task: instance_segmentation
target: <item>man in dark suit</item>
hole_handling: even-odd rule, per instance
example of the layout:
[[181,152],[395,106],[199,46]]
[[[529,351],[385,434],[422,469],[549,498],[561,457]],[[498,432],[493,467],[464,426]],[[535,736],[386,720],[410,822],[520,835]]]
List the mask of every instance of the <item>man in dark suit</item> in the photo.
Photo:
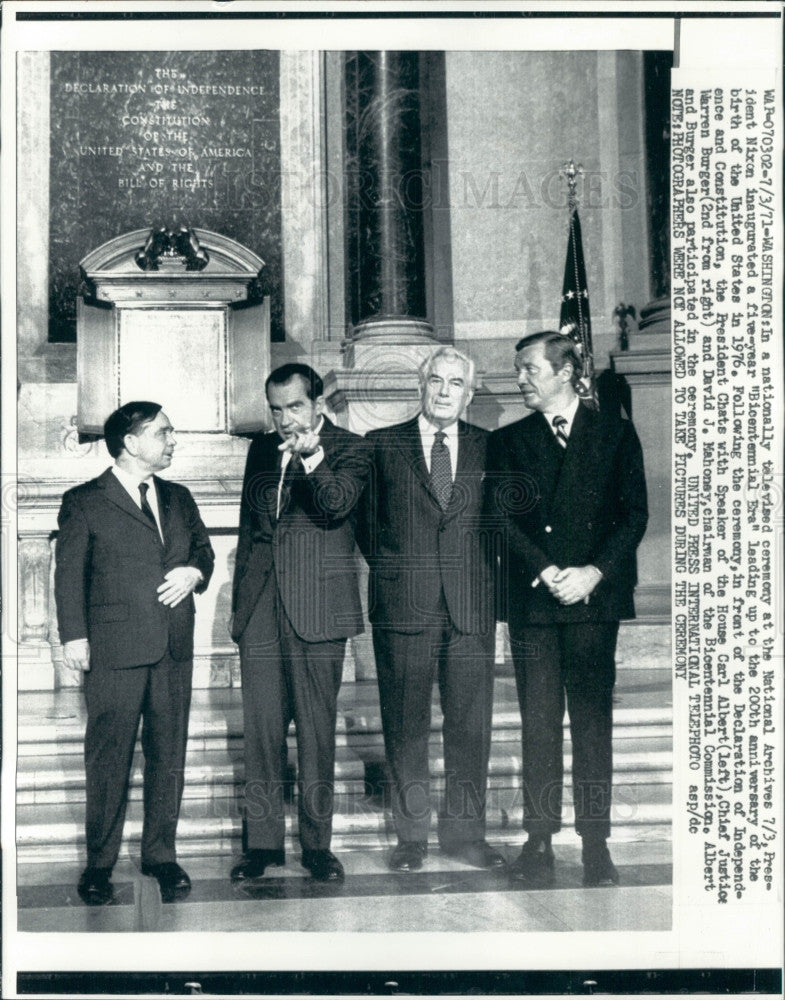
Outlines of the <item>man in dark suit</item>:
[[526,337],[515,346],[518,381],[526,405],[535,412],[493,433],[488,447],[488,501],[504,533],[502,560],[505,570],[507,614],[522,719],[525,846],[511,868],[513,878],[528,885],[543,885],[552,882],[554,862],[550,836],[560,828],[563,773],[562,723],[566,701],[571,727],[576,830],[582,838],[585,886],[616,885],[620,880],[605,843],[610,833],[612,765],[612,694],[615,678],[615,649],[620,620],[634,617],[633,592],[636,581],[636,550],[647,524],[647,499],[641,448],[632,423],[615,413],[598,412],[582,404],[574,389],[582,369],[571,339],[549,331]]
[[141,848],[143,873],[157,878],[165,902],[186,894],[190,888],[188,876],[176,862],[175,837],[182,793],[192,675],[194,608],[192,593],[205,590],[213,569],[214,556],[205,528],[188,489],[153,475],[171,465],[175,440],[171,422],[157,403],[130,401],[107,418],[104,433],[107,448],[116,463],[97,478],[70,490],[63,496],[56,547],[55,594],[65,666],[84,673],[87,725],[85,738],[87,866],[78,884],[79,895],[89,906],[108,902],[112,896],[111,875],[120,847],[134,747],[141,717],[144,757],[144,817]]
[[262,876],[267,866],[284,864],[285,828],[284,799],[288,725],[294,718],[298,753],[298,817],[303,866],[319,881],[339,881],[345,876],[339,859],[331,852],[336,714],[347,638],[363,631],[354,549],[354,515],[368,475],[367,446],[363,438],[333,425],[324,414],[323,382],[316,372],[304,364],[286,364],[270,374],[265,387],[275,430],[253,438],[248,454],[243,486],[233,596],[232,638],[240,645],[244,722],[247,852],[230,874],[234,882]]
[[393,784],[393,811],[398,841],[389,861],[392,870],[409,871],[421,868],[427,852],[430,817],[429,772],[429,742],[433,682],[438,677],[442,711],[446,786],[438,821],[439,844],[444,852],[483,869],[504,867],[504,857],[485,842],[485,803],[491,729],[495,634],[489,551],[481,520],[487,432],[458,420],[472,396],[474,371],[471,359],[450,347],[438,348],[421,369],[421,414],[410,421],[366,435],[373,448],[372,474],[358,537],[369,564],[369,614],[372,625],[386,754]]

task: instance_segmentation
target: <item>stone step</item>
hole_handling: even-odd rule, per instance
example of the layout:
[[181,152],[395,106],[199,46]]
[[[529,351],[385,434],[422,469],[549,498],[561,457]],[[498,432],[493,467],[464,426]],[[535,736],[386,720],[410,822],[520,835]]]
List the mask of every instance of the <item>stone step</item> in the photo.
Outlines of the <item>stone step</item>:
[[[85,776],[82,757],[76,755],[68,757],[46,757],[21,759],[17,774],[17,803],[22,806],[34,803],[84,801]],[[244,782],[243,760],[226,752],[190,753],[186,764],[185,797],[192,798],[234,795]],[[614,769],[616,783],[667,782],[671,780],[672,751],[669,740],[647,738],[628,748],[616,742]],[[383,753],[376,760],[360,759],[355,755],[345,755],[339,747],[336,757],[336,789],[351,787],[359,791],[380,781],[383,773]],[[520,752],[507,752],[504,747],[493,746],[488,775],[500,787],[504,784],[517,786],[521,772]],[[130,784],[130,796],[141,795],[143,756],[136,754]],[[433,783],[443,782],[444,760],[439,753],[430,755]],[[571,775],[571,752],[569,745],[565,748],[565,774]],[[289,758],[294,763],[295,753]]]
[[[83,782],[81,785],[55,787],[18,792],[17,799],[18,806],[69,804],[84,807],[85,799]],[[242,779],[235,782],[187,782],[184,792],[183,801],[211,801],[227,799],[242,800],[243,788]],[[670,786],[671,773],[669,769],[647,771],[644,775],[639,772],[616,772],[614,779],[614,788],[636,789],[654,784]],[[339,803],[342,796],[369,794],[367,782],[363,779],[351,780],[336,780],[335,793]],[[488,781],[488,790],[499,791],[515,790],[520,787],[520,775],[516,784],[514,776],[506,775],[499,777],[490,774]],[[140,779],[131,783],[129,791],[129,801],[142,800],[142,785]],[[443,778],[437,776],[431,778],[431,788],[434,795],[442,794],[445,782]],[[571,771],[567,770],[565,775],[568,783],[571,779]]]
[[[57,725],[20,723],[18,730],[18,752],[20,758],[60,754],[82,753],[85,721],[81,715],[57,721]],[[192,713],[189,724],[189,750],[206,749],[215,742],[242,741],[242,710],[238,707],[218,717],[203,710]],[[654,735],[669,735],[672,725],[672,709],[668,706],[637,708],[618,708],[614,710],[614,733],[617,738],[624,738],[633,733],[639,734],[643,726]],[[336,746],[360,746],[365,741],[382,743],[381,717],[371,715],[339,717],[336,735]],[[493,713],[494,739],[519,739],[521,722],[519,711],[510,709]],[[431,728],[432,735],[442,731],[442,716],[435,713]],[[564,729],[569,732],[569,723],[565,716]],[[295,736],[295,726],[291,725],[290,733]]]
[[[17,808],[17,858],[20,863],[84,860],[83,808],[78,804],[22,806]],[[241,821],[236,802],[225,800],[226,809],[221,812],[215,809],[216,803],[195,800],[184,804],[178,827],[178,856],[182,858],[206,854],[230,855],[239,853],[241,846]],[[669,840],[672,812],[671,791],[666,785],[639,786],[640,797],[618,796],[613,811],[613,840]],[[339,801],[333,824],[333,849],[388,847],[396,843],[389,813],[364,796],[347,796]],[[522,818],[519,793],[509,789],[503,794],[489,796],[488,839],[494,842],[518,843],[522,838]],[[122,855],[138,856],[141,833],[141,801],[129,801],[124,832]],[[560,842],[574,839],[569,791],[565,786],[565,804]],[[287,849],[296,851],[297,822],[294,808],[290,806],[287,813]]]
[[[216,871],[228,873],[231,864],[241,853],[240,829],[219,822],[208,828],[204,828],[201,835],[182,840],[178,833],[178,858],[188,867],[187,858],[215,857]],[[25,845],[17,850],[17,859],[20,864],[55,864],[65,863],[83,866],[85,862],[84,845],[71,841],[54,844],[45,843]],[[634,825],[614,823],[611,846],[615,843],[669,843],[671,836],[670,818],[663,810],[651,817],[651,822],[642,821]],[[334,833],[331,844],[335,852],[365,850],[391,850],[397,842],[393,827],[389,824],[384,830]],[[513,857],[525,839],[517,815],[515,825],[488,827],[488,838],[495,845],[509,845],[508,856]],[[571,826],[564,825],[554,844],[556,850],[563,846],[580,846],[580,840]],[[121,856],[139,863],[141,827],[132,841],[124,840]],[[288,829],[286,844],[287,856],[297,858],[300,852],[299,844]],[[437,843],[433,832],[430,837],[431,850],[436,850]]]
[[[45,748],[48,752],[37,755],[19,756],[17,763],[18,787],[26,787],[37,780],[43,785],[45,774],[57,775],[83,769],[83,748],[81,743],[73,745],[71,753],[65,753],[60,747],[49,746]],[[663,727],[639,727],[614,730],[614,752],[617,761],[636,758],[635,767],[645,767],[648,753],[671,751],[672,739],[670,729]],[[186,758],[187,766],[243,767],[243,740],[238,737],[228,740],[217,740],[201,745],[189,740]],[[354,763],[360,766],[381,762],[385,759],[383,739],[371,737],[367,740],[338,743],[336,747],[336,760],[338,768],[350,766]],[[503,768],[505,760],[513,767],[520,766],[521,750],[520,733],[504,734],[494,730],[491,746],[492,767]],[[432,734],[429,743],[431,760],[438,771],[436,763],[442,757],[442,740],[440,734]],[[290,735],[288,742],[290,760],[294,763],[297,757],[296,736]],[[143,756],[140,743],[137,742],[134,758],[134,766],[140,766]],[[568,756],[571,751],[571,737],[568,729],[564,734],[564,751]]]
[[[69,688],[54,692],[21,692],[18,699],[17,726],[21,754],[45,752],[39,748],[54,741],[59,745],[81,742],[84,734],[85,708],[82,692],[77,688]],[[614,715],[616,728],[632,720],[636,725],[642,722],[670,725],[672,698],[670,670],[643,667],[636,669],[628,668],[619,674],[614,694]],[[242,692],[238,687],[193,691],[189,730],[191,740],[239,736],[242,732]],[[374,681],[344,683],[339,694],[337,731],[338,739],[355,737],[362,733],[381,733],[378,688]],[[520,729],[520,721],[514,679],[499,675],[494,690],[494,729]],[[434,691],[432,710],[432,729],[439,732],[443,723],[437,695]],[[643,635],[635,632],[637,640],[641,641]]]
[[[19,753],[17,761],[17,832],[19,861],[84,861],[84,700],[78,689],[20,696],[18,721]],[[659,669],[627,669],[616,685],[614,715],[614,840],[667,840],[671,837],[672,721],[670,673]],[[178,836],[178,850],[183,857],[216,854],[229,855],[240,852],[242,791],[244,783],[241,691],[237,689],[194,691],[190,722],[185,790]],[[340,695],[336,747],[336,801],[334,846],[339,850],[389,847],[396,839],[383,802],[384,751],[376,683],[345,684]],[[520,718],[513,679],[502,676],[496,686],[488,798],[488,836],[495,842],[517,844],[521,839],[521,771]],[[141,829],[141,750],[138,745],[132,774],[123,851],[138,857]],[[433,704],[430,752],[434,804],[443,788],[442,717],[436,696]],[[576,837],[570,827],[571,740],[565,718],[565,817],[560,839]],[[296,807],[289,805],[288,836],[296,838]],[[289,739],[291,764],[296,764],[296,735],[292,726]]]

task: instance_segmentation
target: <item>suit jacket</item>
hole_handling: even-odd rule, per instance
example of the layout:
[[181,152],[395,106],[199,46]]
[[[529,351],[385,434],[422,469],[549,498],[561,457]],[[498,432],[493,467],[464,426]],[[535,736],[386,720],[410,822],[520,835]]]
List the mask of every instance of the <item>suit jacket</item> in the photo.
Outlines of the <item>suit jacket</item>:
[[488,532],[484,530],[482,501],[488,431],[458,421],[458,455],[452,497],[444,512],[432,490],[416,417],[407,422],[370,432],[366,438],[373,447],[371,480],[361,516],[358,540],[369,564],[369,618],[374,625],[414,633],[435,622],[443,593],[452,622],[459,631],[470,634],[486,634],[495,628],[492,600],[492,575]]
[[194,602],[191,595],[171,609],[158,601],[157,590],[170,568],[187,565],[200,569],[204,578],[196,592],[205,590],[213,570],[214,554],[191,492],[182,485],[153,477],[157,492],[164,544],[157,530],[130,497],[111,469],[107,469],[101,476],[65,492],[58,518],[59,531],[56,543],[55,593],[61,642],[88,637],[91,653],[91,668],[126,668],[158,662],[168,649],[175,660],[190,660],[193,655]]
[[[632,423],[614,414],[598,412],[579,405],[566,449],[559,445],[545,417],[537,412],[492,433],[488,447],[487,502],[503,535],[501,542],[503,573],[501,618],[507,617],[510,624],[544,624],[583,621],[611,621],[634,617],[633,590],[637,581],[635,551],[646,529],[648,514],[642,451]],[[604,576],[587,602],[565,607],[552,597],[544,583],[531,587],[541,571],[553,563],[561,568],[594,564]]]
[[233,639],[238,642],[273,570],[281,602],[297,635],[305,641],[316,642],[347,638],[363,631],[362,612],[357,579],[354,532],[357,506],[368,477],[368,447],[363,438],[336,426],[325,417],[320,437],[325,457],[310,475],[300,468],[293,476],[290,488],[284,491],[279,518],[276,512],[281,456],[277,431],[254,437],[249,448],[242,491],[239,533],[233,587]]

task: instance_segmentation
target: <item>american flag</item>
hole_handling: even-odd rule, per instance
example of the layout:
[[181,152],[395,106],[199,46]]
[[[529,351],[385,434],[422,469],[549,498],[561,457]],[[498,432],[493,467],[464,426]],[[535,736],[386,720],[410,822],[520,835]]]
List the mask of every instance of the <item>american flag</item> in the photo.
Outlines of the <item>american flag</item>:
[[582,363],[582,371],[575,391],[583,402],[595,409],[599,408],[595,381],[592,348],[590,312],[579,215],[576,205],[571,205],[569,234],[562,293],[559,325],[561,333],[567,335],[575,342],[577,351]]

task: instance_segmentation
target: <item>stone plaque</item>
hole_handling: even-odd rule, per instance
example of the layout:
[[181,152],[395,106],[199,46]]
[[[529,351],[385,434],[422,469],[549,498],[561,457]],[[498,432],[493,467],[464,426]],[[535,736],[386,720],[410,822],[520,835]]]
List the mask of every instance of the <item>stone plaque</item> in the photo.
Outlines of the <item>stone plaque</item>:
[[49,340],[75,340],[75,303],[79,288],[78,263],[89,250],[124,232],[154,226],[206,228],[238,240],[265,260],[261,291],[271,297],[271,339],[282,340],[281,208],[279,92],[279,55],[276,51],[172,52],[53,52],[51,56],[50,257]]
[[120,404],[136,399],[148,399],[161,403],[175,428],[197,431],[223,431],[226,423],[224,390],[225,380],[225,314],[223,310],[123,309],[120,313],[119,367],[120,375]]

